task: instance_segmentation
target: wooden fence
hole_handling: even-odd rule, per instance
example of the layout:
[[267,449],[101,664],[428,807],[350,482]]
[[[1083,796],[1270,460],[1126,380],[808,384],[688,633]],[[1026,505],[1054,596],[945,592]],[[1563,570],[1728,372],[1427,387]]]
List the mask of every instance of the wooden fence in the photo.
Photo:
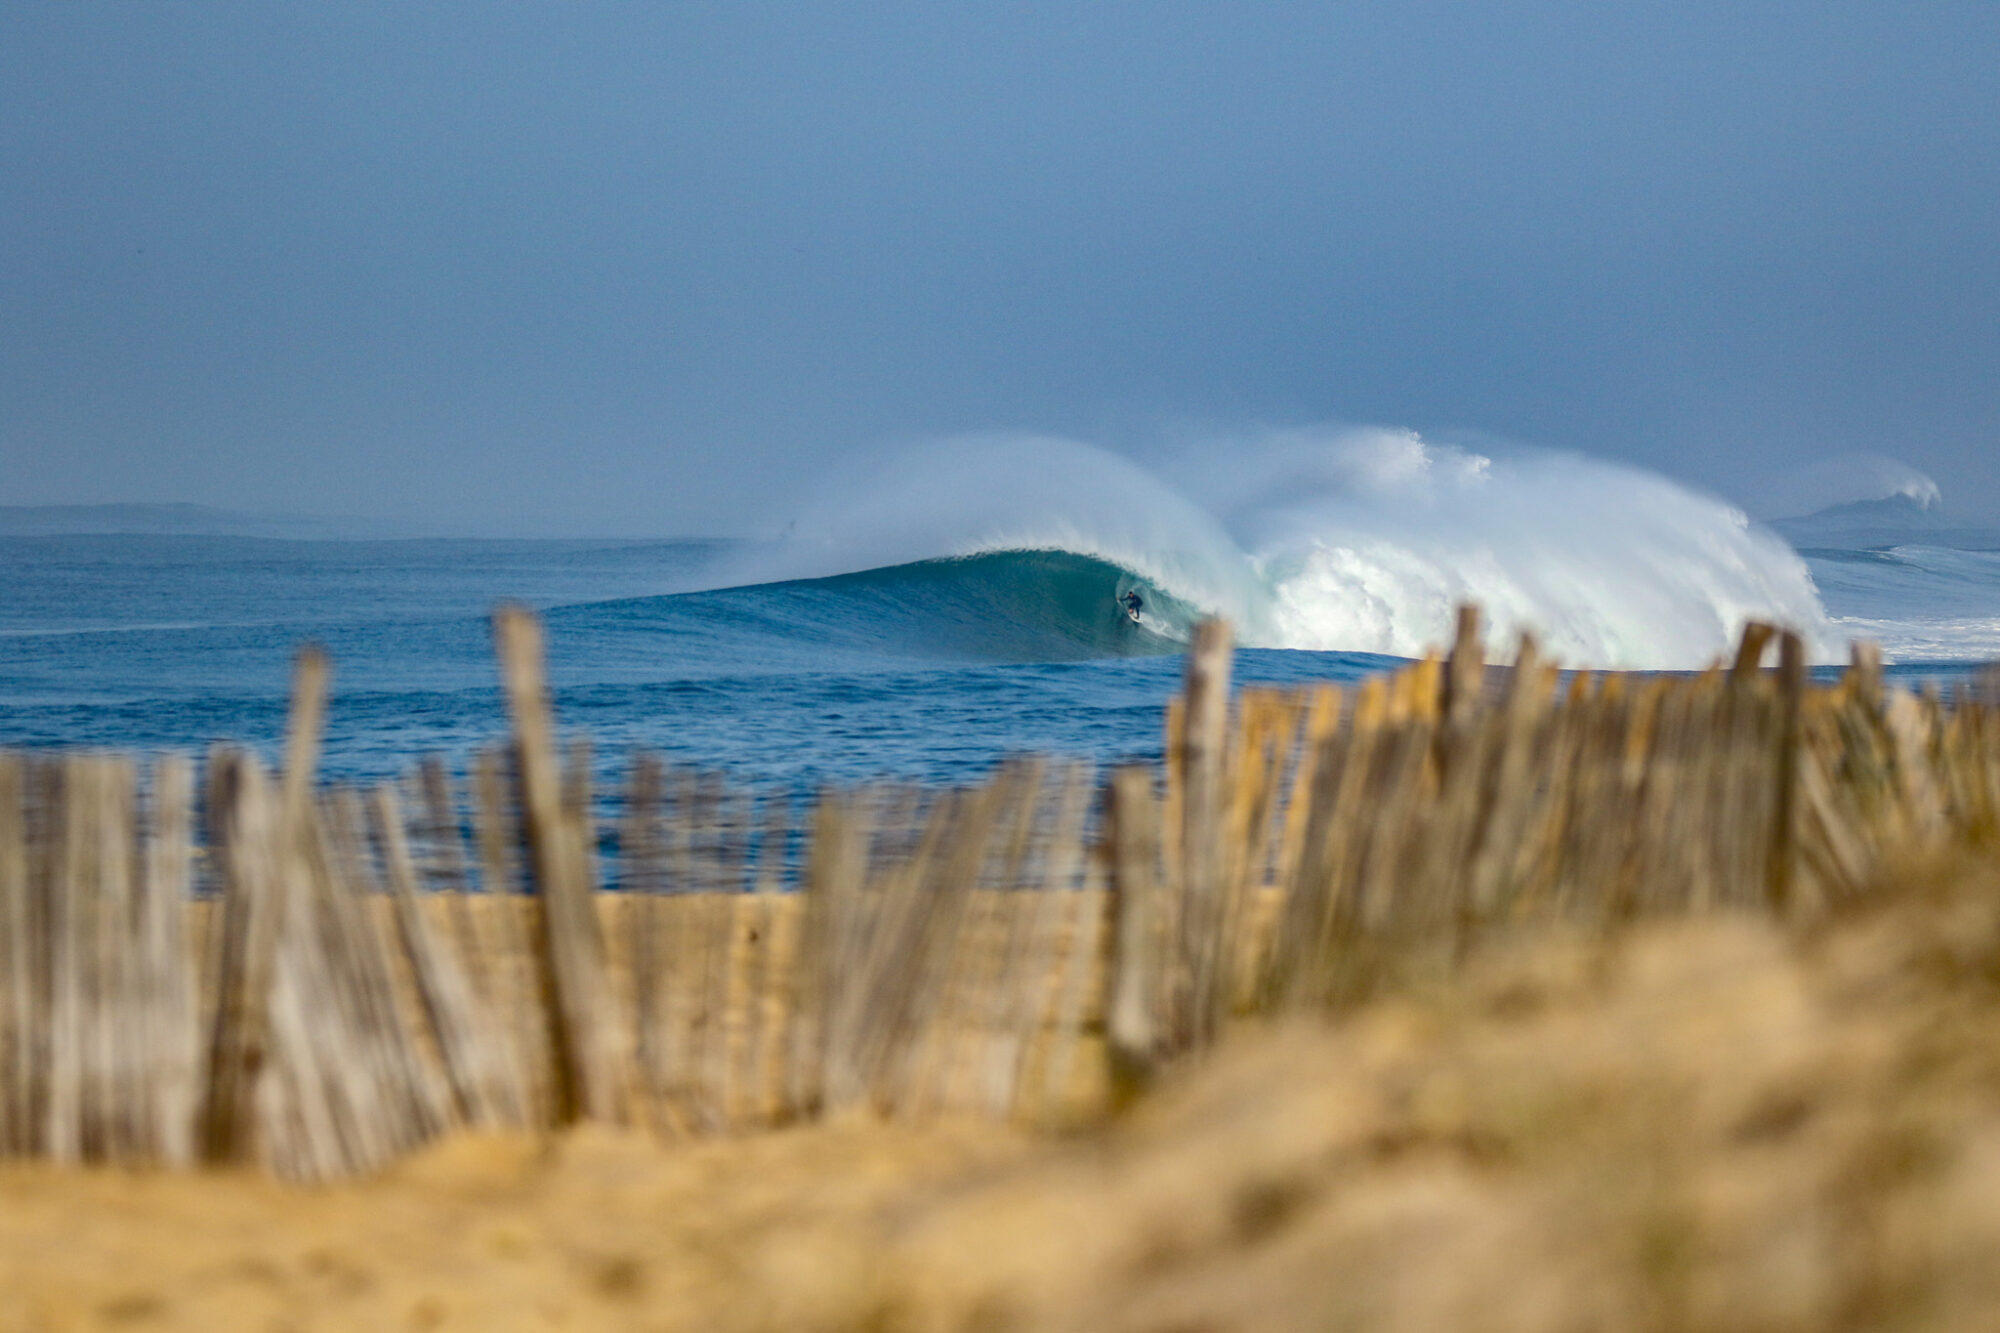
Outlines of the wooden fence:
[[1486,935],[1557,917],[1605,928],[1654,913],[1736,910],[1808,917],[1865,897],[1884,859],[1932,845],[1992,841],[2000,814],[2000,711],[1974,691],[1950,700],[1889,689],[1865,648],[1837,685],[1811,685],[1797,638],[1752,624],[1734,666],[1691,676],[1558,676],[1525,638],[1511,669],[1487,670],[1470,608],[1452,653],[1358,685],[1230,691],[1227,627],[1202,626],[1189,655],[1186,693],[1170,707],[1165,771],[1021,758],[968,791],[879,786],[828,790],[807,808],[633,755],[616,829],[595,829],[587,745],[559,746],[541,670],[540,626],[518,611],[495,620],[514,735],[459,783],[438,760],[368,792],[315,781],[327,664],[303,653],[281,772],[238,750],[216,750],[200,778],[186,757],[0,753],[0,1153],[68,1161],[254,1163],[290,1179],[363,1173],[455,1126],[550,1128],[584,1118],[645,1124],[670,1135],[732,1132],[860,1108],[899,1118],[957,1114],[1062,1122],[1092,1117],[1244,1015],[1351,1002],[1401,967],[1451,967]]

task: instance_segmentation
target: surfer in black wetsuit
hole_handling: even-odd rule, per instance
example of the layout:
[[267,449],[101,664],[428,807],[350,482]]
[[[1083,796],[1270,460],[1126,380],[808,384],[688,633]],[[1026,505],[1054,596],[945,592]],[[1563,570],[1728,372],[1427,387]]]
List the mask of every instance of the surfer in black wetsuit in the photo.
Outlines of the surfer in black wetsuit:
[[1139,619],[1143,606],[1143,600],[1135,588],[1124,594],[1120,600],[1130,616],[1135,622]]

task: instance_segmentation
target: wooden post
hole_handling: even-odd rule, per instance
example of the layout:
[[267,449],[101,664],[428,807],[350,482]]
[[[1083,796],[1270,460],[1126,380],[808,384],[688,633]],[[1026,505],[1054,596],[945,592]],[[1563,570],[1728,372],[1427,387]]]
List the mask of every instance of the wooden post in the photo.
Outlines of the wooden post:
[[870,823],[860,794],[829,788],[822,790],[810,812],[791,988],[794,1003],[787,1064],[784,1070],[782,1103],[789,1111],[804,1112],[824,1107],[830,1085],[838,1085],[846,1070],[835,1068],[834,1052],[843,1032],[845,970],[858,960],[859,948],[847,939],[851,919],[860,914],[859,901],[868,867]]
[[1778,632],[1774,626],[1763,622],[1749,621],[1744,625],[1737,653],[1730,671],[1732,681],[1742,682],[1752,677],[1760,670],[1768,645]]
[[246,1159],[250,1155],[254,1120],[254,1085],[266,1059],[265,1030],[271,970],[279,923],[275,823],[263,769],[252,755],[235,753],[226,757],[224,775],[214,786],[228,792],[229,810],[220,817],[224,831],[224,895],[221,903],[214,1024],[211,1031],[201,1118],[201,1152],[206,1160],[219,1163]]
[[496,941],[497,951],[490,969],[497,1011],[504,1015],[515,1068],[524,1099],[523,1114],[527,1124],[546,1127],[555,1120],[550,1078],[549,1038],[536,933],[531,923],[539,917],[539,904],[523,893],[515,870],[516,850],[522,841],[513,816],[506,751],[496,746],[479,752],[473,766],[476,838],[489,932],[485,937]]
[[1468,602],[1458,605],[1454,642],[1444,682],[1443,713],[1448,726],[1462,725],[1467,715],[1477,707],[1484,684],[1484,654],[1481,636],[1481,611],[1477,604]]
[[1115,1097],[1128,1098],[1148,1082],[1164,1045],[1159,1013],[1168,947],[1157,919],[1159,838],[1159,822],[1151,772],[1141,765],[1116,769],[1109,784],[1106,833],[1110,849],[1113,936],[1112,968],[1106,1021]]
[[0,1155],[27,1154],[35,1143],[33,1120],[34,1055],[39,1006],[33,979],[38,968],[34,957],[36,932],[30,903],[23,781],[25,763],[17,753],[0,752],[0,969],[0,1058],[6,1062],[0,1066]]
[[183,756],[165,756],[152,767],[150,817],[139,921],[146,1000],[141,1022],[149,1031],[143,1058],[147,1063],[148,1104],[144,1111],[158,1160],[177,1167],[192,1162],[197,1070],[200,1046],[198,999],[184,927],[188,907],[192,766]]
[[[1318,788],[1322,766],[1329,752],[1329,741],[1338,735],[1342,722],[1343,694],[1339,685],[1325,684],[1310,687],[1302,735],[1298,741],[1298,755],[1285,800],[1274,880],[1288,906],[1299,886],[1313,806],[1313,794]],[[1280,909],[1278,920],[1284,920],[1290,906]]]
[[71,753],[58,760],[59,799],[51,814],[49,891],[46,899],[47,951],[47,1035],[46,1096],[42,1118],[43,1151],[56,1162],[73,1163],[83,1159],[82,1122],[84,1109],[85,1049],[84,1008],[86,1001],[84,942],[91,916],[98,906],[90,867],[94,831],[88,823],[97,771],[87,757]]
[[1796,876],[1802,708],[1807,678],[1804,646],[1800,635],[1787,631],[1781,636],[1779,682],[1780,693],[1775,813],[1766,874],[1770,906],[1782,914],[1798,909]]
[[1883,674],[1882,651],[1879,643],[1867,640],[1856,640],[1851,645],[1850,665],[1846,682],[1850,699],[1872,715],[1879,714],[1882,706]]
[[582,1117],[614,1121],[622,1119],[622,1081],[618,1075],[615,1013],[607,983],[605,944],[587,882],[586,849],[576,844],[576,825],[564,808],[563,775],[556,755],[554,725],[545,682],[543,640],[539,623],[527,610],[509,606],[495,613],[495,633],[513,725],[533,880],[540,899],[536,951],[542,963],[545,1010],[551,1042],[556,1119],[563,1123]]
[[757,1115],[764,1124],[779,1124],[791,1111],[787,1077],[798,1011],[798,947],[801,906],[799,894],[782,893],[792,826],[791,802],[785,793],[774,793],[768,798],[765,831],[760,843],[757,896],[766,913],[765,965],[757,1044]]
[[303,826],[317,769],[331,666],[324,652],[316,646],[308,645],[296,657],[291,712],[289,719],[284,764],[281,812],[285,831],[295,837]]
[[1229,854],[1224,844],[1227,795],[1225,790],[1232,633],[1226,621],[1212,618],[1197,625],[1187,658],[1185,691],[1187,708],[1182,750],[1178,758],[1184,796],[1179,848],[1180,875],[1179,952],[1183,972],[1174,988],[1185,992],[1185,1007],[1173,1034],[1176,1045],[1202,1045],[1211,1037],[1229,995],[1223,974],[1233,926],[1227,902]]
[[394,785],[385,782],[376,788],[373,815],[400,937],[422,1009],[444,1068],[446,1081],[460,1122],[477,1127],[520,1122],[520,1102],[504,1044],[495,1041],[491,1011],[477,1000],[476,993],[451,950],[436,937],[422,909],[415,870]]
[[1073,1078],[1087,992],[1093,993],[1101,975],[1106,895],[1091,888],[1092,869],[1102,870],[1102,859],[1087,856],[1083,832],[1095,786],[1088,768],[1080,763],[1071,771],[1050,850],[1042,893],[1057,919],[1053,924],[1060,947],[1050,965],[1060,972],[1051,978],[1051,1022],[1054,1034],[1044,1066],[1038,1110],[1045,1116],[1066,1116],[1072,1103]]
[[638,1118],[664,1128],[664,1045],[660,1031],[662,1007],[661,985],[666,967],[680,960],[662,958],[661,901],[665,875],[664,854],[658,835],[665,769],[658,757],[642,750],[631,757],[620,847],[620,887],[624,896],[633,1001],[635,1081],[647,1101]]
[[431,755],[421,760],[417,779],[434,868],[442,877],[445,903],[460,967],[482,1005],[491,1005],[496,993],[492,970],[496,965],[495,932],[476,915],[470,899],[471,879],[461,831],[455,785],[441,756]]
[[1534,636],[1524,630],[1519,637],[1515,661],[1502,710],[1492,723],[1497,751],[1490,774],[1491,789],[1485,794],[1482,825],[1472,857],[1462,877],[1466,889],[1458,912],[1459,946],[1466,947],[1472,930],[1495,916],[1517,887],[1517,870],[1536,791],[1537,734],[1552,702],[1553,689]]
[[210,1161],[242,1160],[250,1154],[254,1140],[255,1084],[267,1060],[268,1004],[276,946],[300,861],[300,850],[318,758],[329,670],[324,653],[309,646],[296,659],[281,795],[274,813],[261,767],[250,756],[237,756],[221,782],[232,795],[215,1024],[211,1035],[201,1136],[203,1155]]

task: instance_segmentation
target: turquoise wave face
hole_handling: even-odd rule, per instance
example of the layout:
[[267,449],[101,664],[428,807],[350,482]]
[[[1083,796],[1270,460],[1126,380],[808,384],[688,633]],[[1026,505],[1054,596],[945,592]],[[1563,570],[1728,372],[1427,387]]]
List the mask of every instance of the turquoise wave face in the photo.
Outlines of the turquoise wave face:
[[[933,560],[834,576],[565,608],[551,614],[558,623],[576,628],[662,636],[661,648],[694,667],[801,668],[832,664],[853,668],[873,662],[1003,663],[1064,662],[1170,654],[1180,651],[1200,612],[1128,570],[1099,558],[1058,551],[1009,551]],[[1128,614],[1122,598],[1137,591],[1143,605],[1137,622]]]
[[[740,590],[741,595],[775,598],[797,615],[897,652],[985,662],[1065,661],[1178,652],[1199,613],[1126,569],[1093,557],[1058,551],[1008,551],[932,560],[832,577]],[[1134,623],[1121,600],[1135,590],[1143,601],[1140,620]]]

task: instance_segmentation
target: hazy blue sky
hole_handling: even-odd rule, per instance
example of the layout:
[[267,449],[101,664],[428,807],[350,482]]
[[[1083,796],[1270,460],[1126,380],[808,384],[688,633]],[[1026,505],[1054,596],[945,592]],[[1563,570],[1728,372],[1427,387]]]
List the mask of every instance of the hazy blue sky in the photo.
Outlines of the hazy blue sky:
[[881,439],[1013,427],[1078,434],[1143,453],[1156,436],[1328,419],[1478,431],[1642,461],[1760,507],[1791,469],[1849,450],[1890,454],[1933,474],[1962,513],[2000,518],[2000,5],[1972,3],[1259,3],[187,4],[12,0],[0,11],[0,503],[153,500],[631,531],[731,530],[850,451]]

